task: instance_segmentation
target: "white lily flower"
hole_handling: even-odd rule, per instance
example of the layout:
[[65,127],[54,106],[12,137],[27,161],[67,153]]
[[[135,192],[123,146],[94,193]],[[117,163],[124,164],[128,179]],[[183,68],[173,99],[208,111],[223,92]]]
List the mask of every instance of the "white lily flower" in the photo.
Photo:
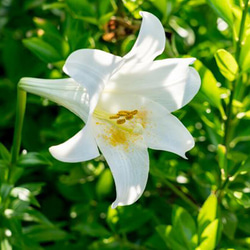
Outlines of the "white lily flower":
[[99,156],[99,148],[111,169],[115,182],[117,197],[111,208],[119,206],[133,204],[142,194],[146,185],[149,169],[149,159],[147,148],[169,151],[177,154],[185,158],[185,152],[191,149],[194,145],[194,140],[188,131],[182,124],[171,112],[180,108],[189,102],[197,92],[200,86],[200,78],[195,69],[188,66],[196,59],[192,58],[180,59],[168,59],[152,61],[163,52],[165,45],[165,33],[160,21],[153,15],[147,12],[140,12],[143,19],[138,37],[131,51],[123,57],[116,56],[99,50],[83,49],[73,52],[67,59],[63,69],[70,79],[49,80],[32,78],[22,78],[19,86],[27,91],[47,98],[67,108],[81,118],[85,123],[83,129],[67,141],[59,145],[50,148],[50,152],[56,159],[66,162],[75,162],[86,161]]

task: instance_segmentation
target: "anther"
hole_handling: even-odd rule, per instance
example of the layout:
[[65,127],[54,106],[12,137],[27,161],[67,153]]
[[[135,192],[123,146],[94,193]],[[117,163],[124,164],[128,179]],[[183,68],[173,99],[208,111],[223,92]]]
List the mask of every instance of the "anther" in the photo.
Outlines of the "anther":
[[130,120],[133,119],[133,115],[131,114],[130,114],[126,116],[125,117],[126,120]]
[[130,114],[135,115],[138,113],[138,110],[133,110],[135,111],[131,111]]
[[118,115],[113,115],[108,118],[110,119],[116,119],[120,118],[120,115],[116,114]]
[[119,111],[117,114],[117,115],[124,116],[128,115],[130,112],[129,111],[121,110],[123,111]]
[[127,121],[124,119],[120,119],[116,121],[118,125],[119,124],[123,124]]

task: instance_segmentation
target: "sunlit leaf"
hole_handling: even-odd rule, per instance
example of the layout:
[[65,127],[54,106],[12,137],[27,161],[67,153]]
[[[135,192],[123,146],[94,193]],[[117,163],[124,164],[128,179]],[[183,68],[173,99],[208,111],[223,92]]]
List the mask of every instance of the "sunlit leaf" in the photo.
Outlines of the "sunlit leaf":
[[217,219],[213,221],[208,225],[206,227],[202,233],[201,236],[201,243],[198,247],[199,250],[206,250],[211,249],[211,250],[216,248],[217,242],[217,232],[219,228],[219,220]]
[[232,55],[227,51],[223,49],[220,49],[216,52],[215,57],[216,61],[220,71],[222,75],[230,81],[234,81],[236,77],[236,75],[238,71],[238,65],[236,61]]
[[199,213],[198,218],[198,227],[199,235],[201,235],[205,228],[212,222],[217,218],[218,209],[217,206],[217,197],[213,194],[211,194],[207,199],[203,205]]

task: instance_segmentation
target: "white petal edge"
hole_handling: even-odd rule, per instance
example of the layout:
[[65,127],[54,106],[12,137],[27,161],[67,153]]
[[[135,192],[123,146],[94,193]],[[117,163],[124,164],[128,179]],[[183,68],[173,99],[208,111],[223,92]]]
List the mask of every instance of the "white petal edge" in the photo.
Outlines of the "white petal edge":
[[131,65],[132,68],[135,64],[143,62],[152,61],[159,55],[164,51],[166,39],[164,29],[161,23],[158,18],[149,12],[141,11],[140,14],[143,18],[140,30],[136,41],[130,52],[123,57],[127,60],[126,65]]
[[150,64],[139,65],[131,69],[124,67],[120,70],[110,79],[110,83],[105,90],[106,91],[112,90],[118,92],[137,94],[145,96],[150,99],[158,102],[165,107],[171,112],[180,108],[187,104],[195,95],[199,90],[201,82],[200,77],[196,70],[188,65],[191,64],[195,61],[195,58],[178,58],[176,59],[167,59],[155,61]]
[[85,88],[84,89],[81,85],[70,78],[60,79],[48,79],[30,78],[22,78],[19,82],[19,87],[28,92],[34,94],[41,96],[50,100],[58,104],[63,106],[81,118],[85,122],[87,121],[89,110],[89,98]]
[[100,50],[92,49],[81,49],[76,51],[69,55],[67,59],[63,68],[64,72],[85,88],[86,88],[89,95],[90,101],[90,113],[92,113],[98,101],[99,96],[102,90],[115,70],[122,62],[122,58]]
[[118,206],[130,205],[137,201],[141,196],[145,188],[147,182],[149,169],[149,158],[146,146],[141,137],[135,141],[124,147],[124,144],[112,146],[109,142],[107,131],[114,125],[107,123],[100,125],[95,125],[95,135],[98,145],[106,160],[110,168],[115,182],[116,190],[116,200],[112,203],[111,207],[114,209]]
[[159,150],[162,150],[174,153],[186,159],[187,159],[185,153],[193,148],[195,144],[192,136],[183,124],[173,115],[166,109],[161,105],[153,101],[147,100],[145,104],[147,112],[147,118],[146,127],[143,135],[148,148]]
[[89,121],[82,130],[81,130],[75,135],[71,138],[65,142],[59,145],[50,147],[49,150],[53,157],[57,159],[58,160],[65,162],[76,162],[87,161],[95,158],[99,156],[100,155],[97,146],[95,139],[92,132],[91,122],[91,118]]

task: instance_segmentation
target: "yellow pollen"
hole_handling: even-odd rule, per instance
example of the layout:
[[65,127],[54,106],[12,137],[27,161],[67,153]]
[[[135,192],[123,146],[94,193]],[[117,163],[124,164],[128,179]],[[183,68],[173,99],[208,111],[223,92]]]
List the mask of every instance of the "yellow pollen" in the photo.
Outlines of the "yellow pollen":
[[125,116],[129,114],[131,112],[127,111],[119,111],[117,114],[121,116]]
[[133,115],[131,114],[127,115],[125,117],[126,120],[129,120],[133,119]]
[[117,122],[117,124],[123,124],[127,121],[124,119],[119,119],[115,122]]
[[116,119],[120,118],[120,115],[116,114],[118,115],[113,115],[108,118],[110,119]]
[[133,110],[135,111],[131,111],[130,114],[135,115],[138,113],[138,110]]

